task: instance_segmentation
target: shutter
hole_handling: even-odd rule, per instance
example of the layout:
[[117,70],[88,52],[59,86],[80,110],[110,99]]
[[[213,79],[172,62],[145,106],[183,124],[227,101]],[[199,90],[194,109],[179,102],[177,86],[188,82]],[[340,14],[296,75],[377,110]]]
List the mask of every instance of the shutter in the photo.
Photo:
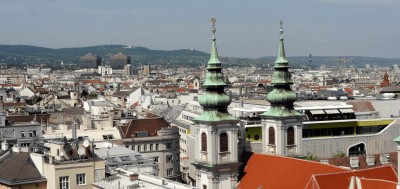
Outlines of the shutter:
[[201,151],[207,151],[207,137],[206,133],[202,133],[201,138]]
[[220,133],[220,152],[224,152],[228,151],[228,137],[226,133],[222,133],[221,135]]
[[294,145],[294,131],[293,127],[289,127],[291,128],[288,128],[287,133],[287,145]]
[[269,144],[274,145],[275,145],[275,129],[272,127],[270,127],[268,131],[269,135]]

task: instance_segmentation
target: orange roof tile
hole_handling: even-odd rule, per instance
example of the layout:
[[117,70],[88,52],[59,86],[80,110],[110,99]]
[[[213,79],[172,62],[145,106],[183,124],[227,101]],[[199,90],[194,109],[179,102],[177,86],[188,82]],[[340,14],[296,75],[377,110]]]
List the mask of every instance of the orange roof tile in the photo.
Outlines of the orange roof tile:
[[362,189],[396,189],[396,187],[397,183],[392,181],[383,180],[377,179],[372,179],[360,178],[360,182],[361,182]]
[[323,174],[316,175],[313,177],[311,182],[314,182],[319,189],[329,189],[348,188],[352,176],[356,176],[360,178],[378,179],[395,182],[397,181],[397,176],[392,166],[390,165],[386,165],[384,166],[376,167],[368,169],[359,170],[346,172],[335,173]]
[[266,188],[293,189],[298,188],[304,189],[312,176],[311,175],[338,172],[343,172],[348,171],[342,168],[322,163],[298,159],[278,156],[258,154],[253,154],[250,158],[245,169],[245,174],[239,183],[238,188],[243,189],[253,189],[262,186]]

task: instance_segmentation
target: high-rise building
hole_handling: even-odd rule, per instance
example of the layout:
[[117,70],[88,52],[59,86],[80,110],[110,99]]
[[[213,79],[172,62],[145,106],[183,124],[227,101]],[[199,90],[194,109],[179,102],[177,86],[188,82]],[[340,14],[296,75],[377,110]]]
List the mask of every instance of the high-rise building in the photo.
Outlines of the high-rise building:
[[150,65],[144,65],[142,68],[142,74],[145,75],[150,75],[151,71],[151,69]]
[[110,58],[110,67],[114,69],[124,69],[125,66],[131,64],[131,57],[123,54],[121,53],[117,53],[119,54],[116,54],[111,57]]
[[89,53],[80,58],[80,62],[81,68],[98,68],[98,66],[100,66],[102,61],[100,57],[98,57],[95,55],[91,53]]
[[228,114],[227,107],[231,102],[231,97],[224,93],[224,89],[227,85],[222,72],[222,67],[218,57],[215,34],[216,29],[214,27],[215,19],[212,19],[213,25],[213,33],[211,54],[210,59],[207,65],[207,69],[206,78],[203,86],[205,90],[204,94],[200,97],[199,102],[204,109],[203,113],[193,121],[195,122],[194,128],[195,148],[195,160],[192,164],[196,167],[196,187],[205,189],[228,188],[234,188],[237,183],[237,176],[239,164],[238,161],[238,128],[237,123],[240,121]]

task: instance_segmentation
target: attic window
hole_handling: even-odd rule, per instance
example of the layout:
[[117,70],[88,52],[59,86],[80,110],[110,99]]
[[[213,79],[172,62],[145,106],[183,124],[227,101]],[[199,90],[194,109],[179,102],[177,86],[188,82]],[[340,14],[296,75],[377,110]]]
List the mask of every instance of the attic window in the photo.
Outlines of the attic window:
[[107,135],[102,135],[103,137],[103,139],[114,139],[113,135],[111,134]]

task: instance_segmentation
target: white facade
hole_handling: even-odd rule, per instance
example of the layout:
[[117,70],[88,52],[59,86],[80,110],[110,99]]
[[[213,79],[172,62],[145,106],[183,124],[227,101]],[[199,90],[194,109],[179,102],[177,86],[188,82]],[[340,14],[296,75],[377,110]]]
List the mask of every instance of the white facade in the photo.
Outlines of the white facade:
[[[237,175],[239,163],[238,162],[238,151],[237,138],[238,130],[237,121],[225,123],[216,123],[212,125],[200,124],[195,125],[195,155],[195,160],[194,164],[197,170],[196,187],[201,188],[214,189],[221,188],[234,188],[237,183]],[[227,134],[227,151],[221,151],[221,144],[222,146],[221,137],[223,134]],[[206,143],[207,147],[202,146],[203,144],[204,135],[206,135]]]
[[[302,136],[302,123],[301,119],[281,119],[283,120],[277,119],[267,119],[263,120],[262,127],[262,153],[271,154],[283,155],[285,156],[296,155],[300,153],[300,149]],[[293,143],[289,141],[290,135],[289,129],[293,129]],[[269,136],[275,140],[271,141],[269,140]],[[274,133],[270,132],[273,128]]]

